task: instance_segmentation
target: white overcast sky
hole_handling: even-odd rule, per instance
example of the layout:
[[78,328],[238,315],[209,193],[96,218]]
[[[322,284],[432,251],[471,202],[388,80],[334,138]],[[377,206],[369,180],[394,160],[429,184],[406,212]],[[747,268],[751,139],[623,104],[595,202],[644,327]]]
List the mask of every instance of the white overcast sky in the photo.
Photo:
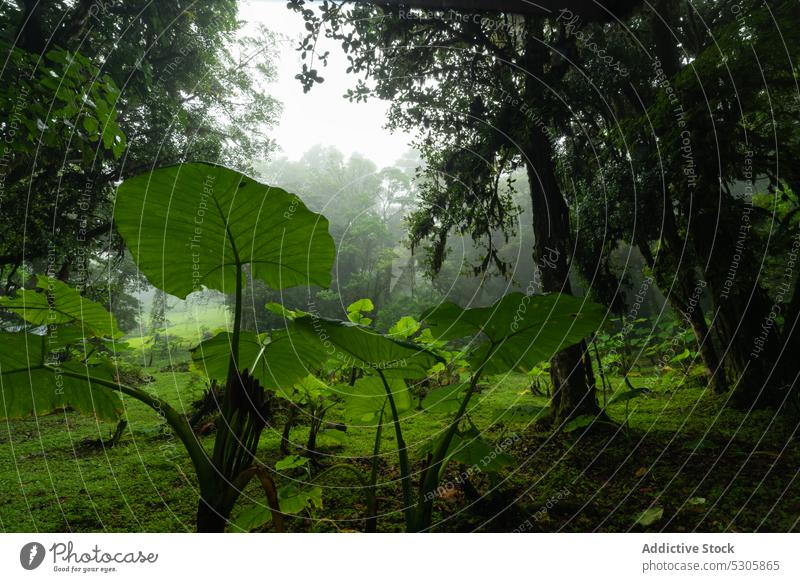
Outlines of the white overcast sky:
[[300,54],[295,49],[305,30],[301,16],[286,8],[286,0],[252,0],[240,2],[240,18],[251,24],[262,24],[287,37],[279,41],[278,80],[270,86],[271,94],[283,103],[283,113],[273,135],[284,155],[289,159],[296,160],[315,143],[335,146],[347,155],[357,152],[372,160],[380,167],[391,165],[409,148],[410,136],[400,133],[393,134],[384,128],[388,103],[371,99],[366,103],[351,103],[343,97],[346,90],[355,86],[356,77],[345,73],[347,63],[340,45],[334,42],[317,48],[331,51],[328,68],[316,67],[325,81],[314,86],[309,93],[304,94],[300,82],[293,77],[301,70]]

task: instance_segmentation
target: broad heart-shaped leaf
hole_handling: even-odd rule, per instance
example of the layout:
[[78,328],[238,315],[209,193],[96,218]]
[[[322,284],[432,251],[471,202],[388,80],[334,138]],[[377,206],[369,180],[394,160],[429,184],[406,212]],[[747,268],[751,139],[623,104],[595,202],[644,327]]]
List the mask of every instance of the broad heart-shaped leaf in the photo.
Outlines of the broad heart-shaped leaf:
[[308,464],[308,458],[295,455],[289,455],[280,460],[275,463],[275,469],[278,471],[285,471],[296,468],[304,466]]
[[[94,415],[103,420],[116,420],[123,412],[122,403],[117,393],[92,381],[92,378],[115,382],[114,369],[108,364],[88,366],[75,362],[47,365],[45,360],[48,356],[47,337],[24,333],[0,333],[0,386],[1,400],[0,417],[9,419],[48,414],[60,409],[71,407],[82,413]],[[70,373],[80,375],[73,378]]]
[[139,267],[153,285],[173,295],[183,298],[204,286],[227,293],[235,292],[237,265],[249,265],[253,277],[276,289],[300,285],[328,286],[335,250],[326,218],[308,210],[298,197],[279,188],[270,187],[231,169],[206,163],[191,163],[166,167],[128,179],[118,188],[114,216],[116,225]]
[[[241,371],[248,370],[258,381],[262,387],[291,394],[293,386],[308,376],[310,372],[320,368],[327,356],[320,348],[319,344],[306,334],[291,334],[284,330],[273,332],[271,340],[248,331],[240,332],[239,355],[239,367]],[[193,365],[208,377],[223,384],[227,378],[231,349],[232,333],[222,332],[212,338],[204,341],[191,350]]]
[[[295,341],[299,341],[316,352],[320,352],[339,362],[341,366],[354,366],[374,373],[379,370],[387,377],[410,379],[424,378],[431,367],[442,359],[418,345],[389,338],[369,328],[350,322],[326,319],[315,316],[305,316],[297,319],[287,334]],[[269,348],[266,355],[270,360]]]
[[557,352],[578,342],[595,330],[602,323],[604,308],[581,298],[561,294],[533,295],[510,293],[490,307],[463,309],[452,303],[445,303],[427,312],[422,316],[435,338],[452,339],[482,333],[490,340],[480,345],[470,357],[470,364],[476,368],[491,354],[483,367],[486,374],[497,374],[515,370],[527,372],[540,362],[549,359]]
[[282,317],[286,320],[292,321],[298,317],[305,315],[307,315],[307,313],[301,310],[292,310],[285,307],[282,304],[274,302],[269,302],[265,304],[265,308],[273,313]]
[[[231,353],[232,332],[220,332],[211,338],[203,341],[197,346],[190,350],[193,365],[208,378],[223,383],[227,378]],[[241,371],[248,370],[254,375],[253,368],[262,348],[262,341],[257,334],[247,331],[241,331],[239,338],[239,360]]]
[[0,308],[17,314],[30,323],[36,325],[54,325],[70,323],[77,325],[86,337],[96,336],[103,337],[118,337],[122,335],[117,325],[115,317],[100,304],[84,298],[76,290],[59,280],[43,276],[36,276],[36,286],[39,291],[29,290],[19,290],[15,298],[5,297],[0,298]]
[[290,401],[298,405],[302,405],[316,403],[324,399],[336,395],[335,389],[329,386],[324,382],[312,374],[308,374],[302,379],[290,386],[282,385],[276,389],[276,394],[280,397]]
[[[345,398],[345,414],[349,423],[373,426],[378,420],[383,409],[385,419],[389,418],[391,414],[385,387],[378,376],[367,376],[356,381],[354,386],[340,385],[335,387],[336,391]],[[404,381],[398,378],[389,378],[387,382],[399,415],[408,411],[412,408],[411,396]]]
[[351,304],[347,308],[348,316],[348,320],[352,322],[364,325],[368,325],[372,323],[372,319],[364,315],[364,313],[368,313],[374,311],[374,304],[370,299],[366,298],[367,299],[360,299]]
[[360,299],[350,304],[347,308],[347,313],[368,313],[374,311],[374,305],[370,298],[363,298],[365,299]]

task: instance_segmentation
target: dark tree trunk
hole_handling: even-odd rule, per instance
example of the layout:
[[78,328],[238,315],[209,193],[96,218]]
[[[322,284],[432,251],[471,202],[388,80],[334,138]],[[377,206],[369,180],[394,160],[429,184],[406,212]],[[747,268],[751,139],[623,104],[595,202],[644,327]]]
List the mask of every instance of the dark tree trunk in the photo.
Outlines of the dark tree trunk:
[[[690,202],[682,201],[685,213],[691,213],[691,219],[688,223],[689,235],[698,261],[705,262],[704,272],[716,308],[714,328],[719,338],[723,364],[727,381],[734,386],[734,403],[744,408],[767,406],[777,403],[779,393],[775,362],[780,346],[776,323],[770,324],[770,299],[758,280],[759,265],[748,245],[752,245],[752,240],[745,240],[743,245],[737,242],[743,222],[742,216],[732,211],[734,207],[731,198],[718,189],[719,179],[716,159],[705,160],[708,152],[696,146],[692,151],[699,172],[695,187],[689,188],[684,198],[691,198]],[[681,68],[677,45],[670,26],[676,21],[675,4],[664,0],[659,0],[652,20],[655,32],[656,52],[668,79],[672,79]],[[691,135],[692,143],[702,144],[701,136]]]
[[[716,393],[722,393],[728,390],[728,386],[725,371],[721,363],[706,321],[704,311],[699,302],[699,299],[690,294],[688,303],[684,306],[676,305],[685,319],[689,322],[698,345],[698,350],[701,360],[707,368],[709,373],[709,384]],[[690,304],[693,301],[698,301],[694,305]]]
[[[531,149],[532,158],[528,164],[528,175],[530,186],[533,214],[533,229],[535,237],[533,256],[538,269],[542,291],[572,294],[569,276],[570,239],[569,210],[558,185],[553,165],[552,152],[549,141],[538,129],[533,129],[534,142]],[[585,367],[584,354],[587,348],[585,342],[563,349],[551,359],[550,375],[553,386],[552,408],[554,422],[558,424],[580,415],[600,413],[595,387],[587,382],[588,371]]]
[[[747,242],[737,248],[736,238],[730,229],[739,227],[733,212],[724,212],[718,219],[716,207],[713,212],[707,207],[694,218],[692,233],[693,242],[698,256],[708,257],[705,273],[717,307],[715,328],[719,336],[727,378],[734,386],[734,403],[743,408],[770,406],[780,402],[780,376],[775,362],[781,347],[776,321],[769,315],[773,311],[770,299],[757,279],[758,265],[748,248]],[[741,257],[736,266],[733,260],[735,256]]]
[[[639,242],[638,247],[653,275],[656,283],[662,291],[671,306],[690,326],[696,339],[701,360],[708,370],[709,384],[715,392],[720,393],[727,391],[728,387],[723,367],[705,318],[705,311],[701,302],[706,285],[704,281],[693,284],[695,269],[682,262],[672,274],[664,267],[665,263],[671,264],[670,260],[660,253],[658,260],[653,256],[647,242],[643,240]],[[676,242],[670,233],[677,234],[672,228],[665,228],[662,249],[672,257],[676,257]],[[670,200],[665,206],[670,209],[672,205]],[[664,220],[673,225],[672,220]],[[681,253],[684,257],[688,253]]]
[[783,350],[779,362],[782,378],[787,385],[793,386],[796,381],[800,365],[797,360],[797,354],[800,354],[800,271],[795,278],[793,295],[786,309],[783,328],[784,341]]
[[[571,238],[569,209],[560,188],[555,170],[554,150],[544,127],[526,116],[524,155],[532,205],[534,241],[533,257],[539,273],[541,291],[572,294],[569,278],[571,249]],[[558,352],[551,360],[551,378],[553,385],[552,407],[554,424],[560,424],[574,417],[586,414],[596,415],[601,412],[597,402],[595,386],[587,382],[588,371],[585,367],[584,353],[588,350],[585,341]],[[543,72],[547,55],[537,37],[541,38],[541,23],[529,18],[525,56],[525,67],[532,73],[526,76],[524,97],[534,111],[542,92],[541,82],[534,77]]]

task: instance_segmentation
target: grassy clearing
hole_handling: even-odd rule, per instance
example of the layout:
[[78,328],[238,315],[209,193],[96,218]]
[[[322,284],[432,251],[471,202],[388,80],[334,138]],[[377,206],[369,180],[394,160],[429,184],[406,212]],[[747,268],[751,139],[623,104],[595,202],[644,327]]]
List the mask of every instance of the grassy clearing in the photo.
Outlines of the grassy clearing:
[[[775,421],[768,411],[747,415],[722,407],[721,399],[696,386],[656,390],[630,404],[629,426],[626,430],[623,404],[609,406],[609,415],[618,425],[606,435],[556,434],[532,420],[530,406],[546,406],[546,398],[531,396],[526,376],[512,375],[485,383],[469,419],[495,444],[513,437],[509,451],[518,462],[496,477],[478,472],[467,485],[454,487],[436,503],[438,529],[452,531],[509,531],[520,528],[530,531],[637,531],[636,516],[651,505],[665,508],[664,518],[650,528],[677,531],[790,531],[798,529],[800,483],[793,478],[800,459],[795,424],[787,420]],[[129,428],[118,447],[104,448],[99,440],[108,438],[115,427],[67,412],[36,419],[6,423],[0,436],[0,528],[7,531],[192,531],[197,498],[195,481],[186,453],[151,410],[130,399],[125,403]],[[363,528],[364,495],[356,479],[342,470],[322,480],[324,508],[289,520],[291,531],[349,531]],[[352,463],[367,472],[374,438],[373,429],[350,427],[343,439],[339,431],[323,431],[317,443],[324,454],[320,464]],[[402,525],[397,463],[392,430],[383,430],[379,530],[400,532]],[[190,403],[202,393],[204,383],[191,372],[151,372],[154,381],[146,386],[177,408],[188,412]],[[446,426],[447,416],[416,412],[404,419],[404,435],[419,462],[419,448]],[[279,418],[266,430],[259,451],[269,465],[283,456],[278,452],[282,425]],[[248,503],[263,501],[256,486],[248,488],[237,512]],[[308,431],[298,426],[290,435],[299,452],[306,440]],[[449,471],[452,482],[465,468],[453,464]],[[329,420],[341,420],[341,410],[333,409]],[[280,478],[304,480],[301,471]],[[213,438],[202,437],[209,447]]]
[[[200,341],[204,333],[229,328],[230,311],[223,305],[218,303],[204,304],[199,304],[183,301],[176,305],[170,307],[166,323],[161,333],[177,338],[188,346],[194,346]],[[152,336],[142,331],[128,334],[123,340],[133,348],[139,350],[146,346]]]

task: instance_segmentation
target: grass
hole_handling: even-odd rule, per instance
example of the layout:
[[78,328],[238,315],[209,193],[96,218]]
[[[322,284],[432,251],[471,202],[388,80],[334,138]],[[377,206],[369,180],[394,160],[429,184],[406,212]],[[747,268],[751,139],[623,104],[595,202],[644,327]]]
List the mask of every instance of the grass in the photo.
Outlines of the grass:
[[[216,303],[208,304],[199,304],[183,301],[177,305],[170,307],[162,333],[179,339],[182,345],[193,346],[199,342],[206,331],[213,331],[229,327],[230,312],[225,306]],[[142,332],[134,332],[127,335],[124,340],[130,347],[138,350],[144,347],[151,338],[149,334]]]
[[[664,508],[664,518],[646,529],[676,531],[797,531],[800,512],[800,483],[795,478],[800,461],[796,418],[789,413],[776,418],[768,411],[747,414],[724,407],[724,397],[709,394],[700,384],[676,386],[655,382],[652,392],[631,402],[626,429],[624,404],[612,404],[607,411],[617,425],[605,433],[557,433],[533,420],[532,406],[547,406],[546,398],[532,396],[525,376],[515,374],[487,381],[473,403],[470,420],[493,446],[505,442],[515,462],[496,476],[479,471],[465,484],[450,488],[436,503],[435,521],[439,531],[642,531],[635,523],[639,513],[652,506]],[[103,447],[115,426],[68,412],[5,424],[0,433],[0,527],[4,531],[192,531],[197,500],[196,481],[184,450],[151,410],[128,398],[125,403],[129,426],[118,447]],[[292,531],[360,531],[363,527],[364,497],[356,479],[345,471],[335,471],[321,481],[324,507],[287,520]],[[393,432],[388,426],[383,433],[379,503],[379,531],[402,531],[399,478]],[[374,429],[350,427],[346,434],[324,431],[318,439],[322,465],[348,462],[368,472]],[[154,380],[147,387],[185,413],[205,386],[193,373],[148,371]],[[419,471],[422,446],[446,426],[448,416],[416,411],[403,420],[404,434]],[[259,456],[271,466],[280,457],[280,415],[262,437]],[[248,488],[235,513],[264,497],[254,485]],[[444,480],[454,483],[466,467],[452,463]],[[290,433],[300,451],[308,432],[300,426]],[[303,479],[302,469],[281,477],[281,482]],[[342,420],[342,411],[332,409],[331,421]],[[202,441],[210,448],[214,438],[207,435]]]

